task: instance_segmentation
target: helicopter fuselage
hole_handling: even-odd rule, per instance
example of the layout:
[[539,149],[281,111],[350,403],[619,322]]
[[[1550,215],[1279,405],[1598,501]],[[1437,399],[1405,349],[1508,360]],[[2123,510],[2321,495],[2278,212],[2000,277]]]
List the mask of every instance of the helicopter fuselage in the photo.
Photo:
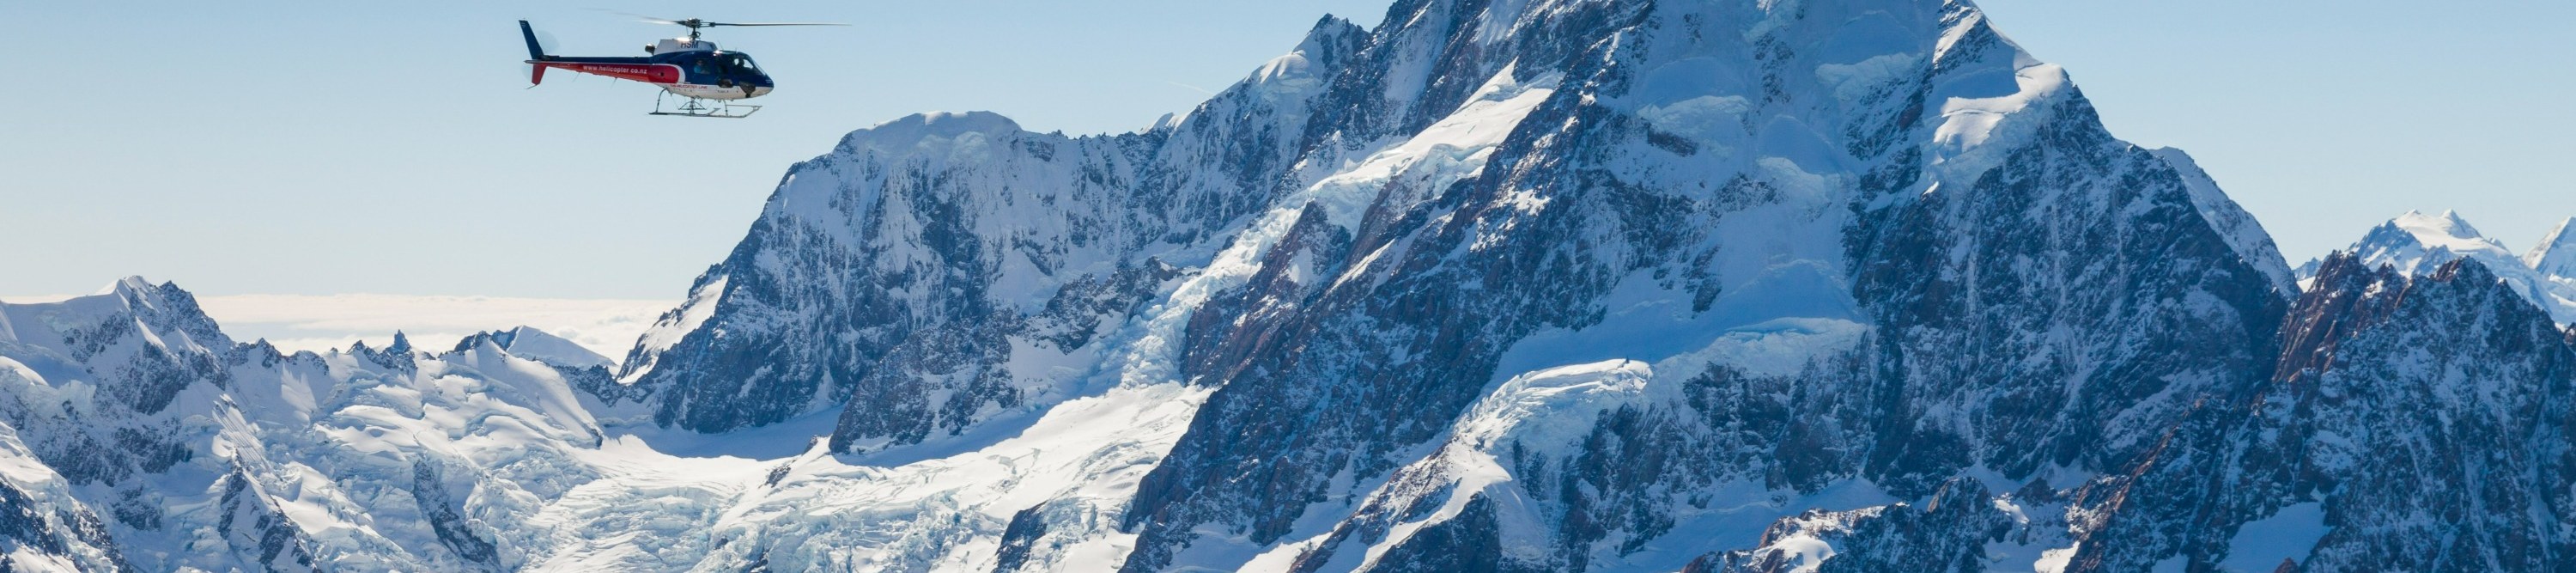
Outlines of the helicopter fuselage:
[[533,59],[525,61],[536,68],[531,77],[532,84],[541,82],[544,69],[558,69],[652,84],[674,94],[694,98],[725,101],[747,99],[767,94],[775,88],[774,81],[757,67],[748,54],[720,50],[713,42],[691,38],[665,39],[645,49],[652,55],[644,57],[583,57],[547,55],[538,50],[532,35],[529,41]]

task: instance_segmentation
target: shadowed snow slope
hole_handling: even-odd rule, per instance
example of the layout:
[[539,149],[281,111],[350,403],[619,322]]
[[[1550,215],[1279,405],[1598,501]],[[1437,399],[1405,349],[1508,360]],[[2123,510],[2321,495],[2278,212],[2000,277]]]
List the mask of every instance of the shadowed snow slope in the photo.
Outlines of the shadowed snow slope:
[[654,571],[2202,571],[2308,562],[2320,569],[2563,571],[2572,547],[2567,340],[2488,259],[2516,261],[2453,218],[2415,217],[2390,227],[2380,254],[2405,274],[2336,257],[2303,293],[2262,230],[2180,151],[2143,149],[2110,136],[2064,70],[2031,57],[1961,0],[1401,0],[1374,31],[1326,17],[1303,42],[1189,113],[1130,134],[1034,134],[993,113],[918,114],[859,131],[788,172],[743,240],[614,365],[531,329],[483,332],[434,355],[409,343],[292,355],[228,340],[177,287],[126,280],[103,296],[0,308],[1,476],[53,512],[0,513],[11,564],[75,568]]

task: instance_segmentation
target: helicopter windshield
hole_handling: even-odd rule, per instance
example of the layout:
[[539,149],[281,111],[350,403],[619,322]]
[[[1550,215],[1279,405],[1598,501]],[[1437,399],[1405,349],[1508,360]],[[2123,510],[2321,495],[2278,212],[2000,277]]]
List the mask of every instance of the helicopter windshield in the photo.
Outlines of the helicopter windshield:
[[749,57],[742,54],[736,53],[728,55],[727,65],[731,68],[754,74],[762,74],[761,70],[757,67]]

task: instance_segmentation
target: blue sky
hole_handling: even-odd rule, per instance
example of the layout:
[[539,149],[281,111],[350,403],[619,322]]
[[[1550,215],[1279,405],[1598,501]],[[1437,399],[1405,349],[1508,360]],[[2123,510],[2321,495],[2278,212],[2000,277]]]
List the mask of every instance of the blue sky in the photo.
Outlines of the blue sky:
[[[853,28],[718,30],[710,38],[754,55],[781,83],[757,117],[739,121],[650,118],[651,87],[557,72],[539,89],[525,89],[514,19],[532,19],[565,54],[632,55],[653,38],[678,32],[567,4],[510,2],[77,2],[22,0],[0,3],[11,43],[50,49],[17,61],[18,106],[0,119],[0,294],[88,292],[120,275],[141,274],[215,295],[378,293],[671,300],[736,242],[785,166],[827,150],[842,133],[915,111],[998,110],[1033,130],[1090,133],[1130,130],[1191,105],[1289,47],[1324,12],[1375,25],[1385,0],[1224,1],[619,3],[614,9],[681,18],[851,21]],[[2144,145],[2186,148],[2271,229],[2293,260],[2316,256],[2405,209],[2455,209],[2518,251],[2576,210],[2576,119],[2564,95],[2576,86],[2576,3],[2503,2],[1991,0],[1983,3],[2003,29],[2043,59],[2066,65],[2118,135]]]
[[2576,210],[2576,111],[2568,94],[2576,89],[2576,2],[2505,1],[2287,0],[2241,1],[1984,0],[1999,27],[2041,59],[2065,65],[2116,135],[2141,145],[2178,147],[2190,151],[2234,198],[2261,219],[2294,264],[2358,240],[2367,229],[2408,210],[2456,210],[2486,234],[2521,253]]

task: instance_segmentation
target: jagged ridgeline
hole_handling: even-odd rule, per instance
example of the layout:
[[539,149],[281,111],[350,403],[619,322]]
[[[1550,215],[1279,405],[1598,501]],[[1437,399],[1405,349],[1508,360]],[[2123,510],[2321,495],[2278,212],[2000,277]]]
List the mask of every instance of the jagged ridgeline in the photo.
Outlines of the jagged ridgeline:
[[618,365],[530,328],[482,333],[439,355],[395,345],[291,356],[226,339],[176,287],[131,281],[104,296],[0,308],[0,542],[13,568],[171,569],[1094,571],[2560,571],[2576,566],[2570,336],[2532,301],[2559,257],[2537,251],[2509,272],[2485,256],[2384,267],[2370,254],[2323,260],[2301,283],[2258,224],[2180,151],[2142,149],[2109,135],[2064,70],[2031,57],[1966,2],[1920,0],[1402,1],[1372,30],[1327,17],[1297,46],[1197,108],[1129,134],[1076,137],[1028,132],[994,113],[921,114],[852,133],[829,153],[791,167],[746,237]]

